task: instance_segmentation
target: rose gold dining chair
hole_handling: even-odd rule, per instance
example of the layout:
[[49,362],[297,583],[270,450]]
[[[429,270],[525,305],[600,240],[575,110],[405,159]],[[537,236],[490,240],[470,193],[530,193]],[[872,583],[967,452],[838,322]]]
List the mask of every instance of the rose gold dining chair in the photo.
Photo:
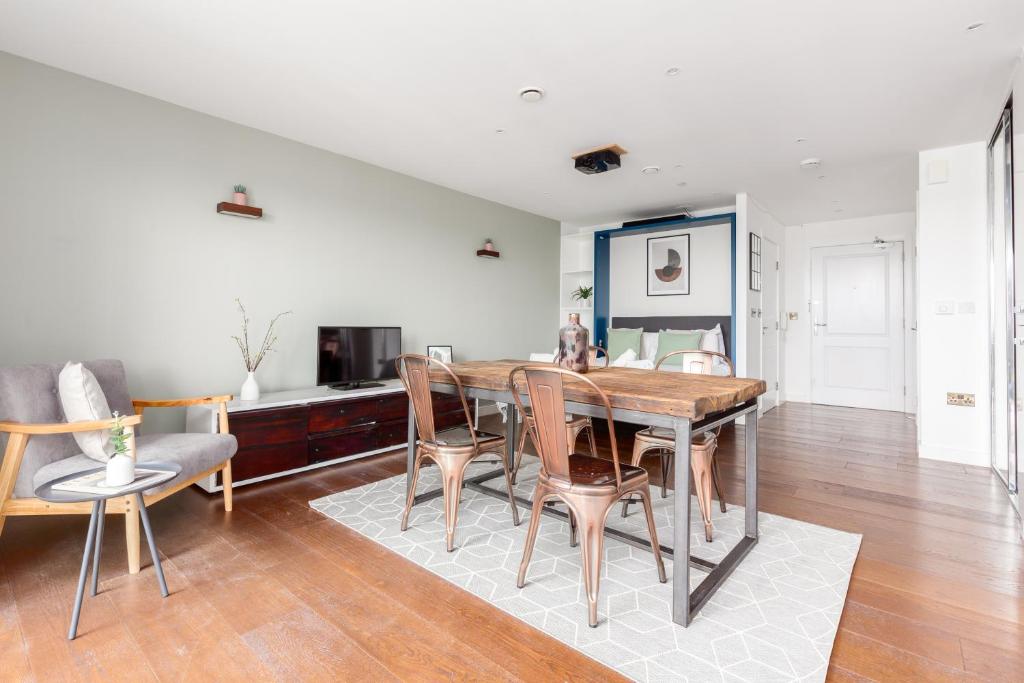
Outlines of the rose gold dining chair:
[[[587,432],[591,456],[597,456],[597,447],[591,418],[587,416],[566,415],[566,429],[570,449],[574,449],[579,435],[585,431]],[[536,440],[533,435],[532,418],[527,411],[523,416],[523,422],[515,457],[514,466],[512,470],[512,483],[516,483],[519,469],[522,461],[527,434],[529,434],[536,450]],[[589,362],[592,367],[608,367],[608,354],[602,347],[591,345],[589,349]],[[604,355],[599,357],[599,353]]]
[[[711,490],[712,484],[718,497],[721,511],[726,513],[726,506],[721,492],[717,462],[714,456],[717,446],[718,429],[695,436],[691,446],[691,466],[698,503],[705,527],[705,536],[708,543],[714,539],[710,508],[712,500]],[[661,494],[665,499],[667,482],[674,455],[675,435],[673,430],[666,428],[650,427],[636,433],[631,465],[638,466],[646,453],[653,451],[660,455],[662,479]],[[732,363],[725,355],[717,352],[698,350],[681,350],[667,354],[658,361],[655,370],[661,369],[667,359],[681,357],[683,372],[708,375],[712,373],[716,358],[727,363],[730,377],[734,374]],[[630,499],[623,502],[622,517],[627,516]]]
[[[667,579],[658,541],[651,503],[647,472],[639,467],[619,464],[611,405],[606,395],[588,377],[561,368],[542,366],[519,366],[510,372],[509,385],[518,408],[522,411],[521,387],[516,376],[525,377],[534,423],[533,429],[541,460],[541,467],[533,497],[530,524],[516,585],[522,589],[539,527],[542,510],[547,499],[555,498],[568,505],[571,529],[578,529],[582,537],[583,573],[588,602],[589,626],[597,625],[597,605],[605,523],[608,513],[620,498],[637,493],[643,502],[660,581],[664,583]],[[563,384],[565,380],[584,385],[595,393],[605,409],[611,441],[611,460],[573,453],[567,438]]]
[[[458,508],[465,469],[471,461],[486,453],[496,454],[503,465],[514,524],[519,525],[518,510],[515,503],[506,453],[506,437],[475,430],[460,379],[447,365],[436,359],[416,354],[403,354],[396,359],[398,374],[410,398],[419,436],[416,444],[413,474],[400,529],[407,530],[409,515],[414,503],[416,484],[423,459],[429,458],[437,464],[441,472],[445,513],[447,551],[453,552]],[[435,431],[432,398],[429,375],[432,364],[448,374],[457,390],[466,418],[466,425]]]

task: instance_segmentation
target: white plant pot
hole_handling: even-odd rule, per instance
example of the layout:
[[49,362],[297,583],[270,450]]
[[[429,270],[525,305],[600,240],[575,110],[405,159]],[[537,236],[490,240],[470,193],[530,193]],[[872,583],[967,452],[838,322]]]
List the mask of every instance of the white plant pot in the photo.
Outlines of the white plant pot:
[[107,463],[106,470],[106,485],[112,487],[124,486],[132,483],[135,478],[135,462],[128,454],[114,454]]
[[260,395],[260,389],[255,376],[254,372],[249,372],[247,378],[241,388],[240,395],[240,399],[244,401],[254,401],[259,399]]

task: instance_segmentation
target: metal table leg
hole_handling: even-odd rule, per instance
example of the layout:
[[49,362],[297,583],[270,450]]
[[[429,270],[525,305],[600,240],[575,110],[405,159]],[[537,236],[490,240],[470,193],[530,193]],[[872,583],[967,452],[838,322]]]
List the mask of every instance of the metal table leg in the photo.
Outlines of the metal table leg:
[[145,533],[153,562],[157,575],[161,591],[162,597],[168,597],[169,593],[166,583],[162,568],[143,497],[141,493],[135,493],[139,509],[139,513]]
[[757,409],[746,415],[744,431],[745,435],[745,535],[750,539],[758,540],[757,468],[757,438],[758,418]]
[[98,586],[98,573],[99,569],[104,528],[105,516],[106,498],[95,503],[99,505],[97,524],[97,531],[94,543],[94,554],[92,566],[92,572],[91,595],[96,597]]
[[515,457],[515,450],[517,443],[518,409],[515,403],[507,403],[506,446],[506,451],[509,469],[514,467]]
[[674,473],[673,520],[673,600],[672,619],[674,623],[688,627],[691,618],[690,607],[689,564],[687,560],[690,555],[690,501],[691,421],[686,418],[674,419],[676,465]]
[[77,630],[84,593],[90,558],[95,538],[100,506],[100,501],[94,501],[85,546],[73,610],[71,623],[68,633],[68,640],[74,640],[77,634]]

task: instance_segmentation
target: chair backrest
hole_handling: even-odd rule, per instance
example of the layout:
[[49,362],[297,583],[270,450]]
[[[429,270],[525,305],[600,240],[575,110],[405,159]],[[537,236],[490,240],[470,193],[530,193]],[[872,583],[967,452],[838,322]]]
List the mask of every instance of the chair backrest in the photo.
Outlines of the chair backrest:
[[599,346],[595,346],[591,345],[589,348],[589,364],[594,367],[607,367],[609,363],[609,358],[606,350]]
[[[59,423],[67,422],[58,391],[58,377],[65,364],[42,364],[0,368],[0,419],[28,423]],[[18,498],[34,498],[33,476],[38,469],[53,462],[77,455],[81,452],[71,434],[35,436],[29,439],[15,485],[14,496]],[[105,395],[110,409],[124,415],[134,414],[123,364],[117,360],[95,360],[82,362],[95,376]],[[0,459],[6,446],[7,434],[0,434]]]
[[525,413],[520,376],[525,377],[527,393],[529,397],[535,441],[540,454],[543,471],[551,478],[570,482],[569,457],[570,453],[565,419],[566,415],[563,380],[578,381],[588,385],[598,396],[605,409],[617,486],[621,486],[621,475],[611,405],[607,395],[591,380],[584,375],[561,368],[548,366],[518,366],[511,371],[509,378],[509,387],[519,410]]
[[686,373],[712,375],[716,359],[724,361],[729,369],[729,376],[734,376],[734,368],[730,359],[725,355],[719,352],[703,350],[679,350],[667,354],[658,361],[654,369],[659,371],[667,359],[681,357],[682,365],[682,371]]
[[435,366],[451,378],[460,399],[474,447],[478,447],[478,440],[461,382],[456,374],[444,363],[434,358],[418,354],[402,354],[396,360],[396,369],[410,399],[420,439],[426,442],[435,442],[436,438],[432,393],[430,387],[430,376],[431,366]]

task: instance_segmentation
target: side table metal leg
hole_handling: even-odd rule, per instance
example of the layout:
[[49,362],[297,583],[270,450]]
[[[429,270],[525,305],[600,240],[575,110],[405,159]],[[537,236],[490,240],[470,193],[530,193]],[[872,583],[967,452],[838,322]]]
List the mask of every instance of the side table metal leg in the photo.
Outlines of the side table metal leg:
[[143,497],[141,493],[136,494],[140,516],[147,540],[149,548],[158,579],[161,591],[162,597],[168,597],[169,593],[166,583],[162,568]]
[[97,502],[99,506],[97,520],[97,530],[94,545],[94,553],[92,567],[92,572],[91,595],[96,597],[98,590],[98,574],[99,570],[104,529],[105,516],[106,498]]
[[74,640],[77,634],[77,630],[84,593],[91,553],[95,539],[100,501],[94,501],[85,546],[73,610],[71,624],[68,633],[68,640]]

